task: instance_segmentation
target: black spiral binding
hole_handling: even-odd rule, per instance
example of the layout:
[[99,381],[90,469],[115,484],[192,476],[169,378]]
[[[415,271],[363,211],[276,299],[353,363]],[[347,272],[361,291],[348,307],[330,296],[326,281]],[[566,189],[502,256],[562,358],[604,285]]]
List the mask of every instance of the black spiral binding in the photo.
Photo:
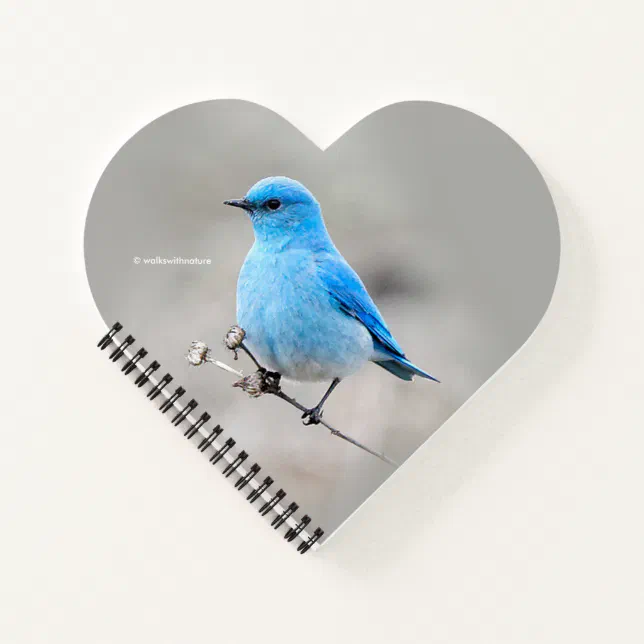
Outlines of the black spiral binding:
[[[297,551],[301,554],[306,553],[325,533],[319,526],[310,535],[305,531],[311,522],[311,518],[306,514],[298,521],[293,517],[300,507],[293,501],[285,509],[280,505],[287,495],[283,489],[279,489],[269,500],[265,501],[258,511],[264,517],[272,512],[276,514],[271,523],[272,527],[277,530],[290,520],[290,526],[283,537],[289,542],[300,539]],[[137,368],[140,372],[134,382],[139,388],[148,383],[151,377],[161,366],[155,359],[145,368],[140,363],[149,353],[142,347],[130,356],[128,349],[136,341],[132,335],[128,335],[109,355],[110,360],[117,362],[123,357],[127,359],[120,370],[127,376]],[[247,501],[252,504],[262,497],[274,483],[273,477],[266,476],[260,485],[254,481],[261,468],[257,463],[253,463],[246,473],[242,474],[235,483],[235,488],[242,492],[249,484],[253,488],[246,497]],[[213,451],[208,461],[214,465],[225,458],[226,454],[236,446],[235,440],[230,437],[217,449],[214,444],[224,430],[219,424],[203,436],[197,446],[200,452]],[[184,432],[184,436],[190,440],[198,434],[211,419],[210,413],[205,412],[195,421],[187,419],[199,404],[193,399],[181,407],[175,415],[169,417],[172,424],[177,426],[190,421],[190,425]],[[163,415],[174,407],[187,390],[180,386],[171,394],[164,390],[174,379],[167,373],[147,391],[147,397],[152,401],[162,393],[165,399],[158,408]],[[241,449],[235,458],[228,457],[228,462],[222,473],[227,478],[237,471],[248,458],[248,453]],[[115,343],[116,334],[123,330],[123,326],[117,321],[97,345],[102,351]]]

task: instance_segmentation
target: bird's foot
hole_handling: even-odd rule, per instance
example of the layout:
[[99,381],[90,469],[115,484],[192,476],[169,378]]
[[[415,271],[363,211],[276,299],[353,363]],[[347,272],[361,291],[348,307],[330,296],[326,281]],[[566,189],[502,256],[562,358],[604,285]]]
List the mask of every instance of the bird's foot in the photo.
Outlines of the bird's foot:
[[281,391],[280,383],[281,379],[281,374],[278,372],[272,372],[264,369],[259,371],[261,371],[264,385],[263,390],[264,393],[276,394]]
[[320,423],[322,419],[323,411],[319,406],[313,408],[306,411],[302,414],[303,424],[307,426],[312,425],[316,425]]

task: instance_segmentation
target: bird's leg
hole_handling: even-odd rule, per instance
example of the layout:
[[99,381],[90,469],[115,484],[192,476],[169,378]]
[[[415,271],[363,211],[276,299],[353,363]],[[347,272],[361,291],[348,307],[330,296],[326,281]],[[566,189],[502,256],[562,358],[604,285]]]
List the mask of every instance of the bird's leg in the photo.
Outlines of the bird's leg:
[[340,382],[340,378],[334,378],[330,386],[318,404],[314,407],[305,411],[302,415],[305,425],[319,424],[321,421],[323,411],[322,410],[323,405]]

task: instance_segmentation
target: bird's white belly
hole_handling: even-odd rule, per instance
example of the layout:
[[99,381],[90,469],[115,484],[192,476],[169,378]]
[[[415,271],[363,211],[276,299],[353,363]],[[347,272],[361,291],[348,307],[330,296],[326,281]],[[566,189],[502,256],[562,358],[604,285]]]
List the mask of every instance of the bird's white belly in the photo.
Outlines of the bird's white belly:
[[[345,335],[338,340],[341,347],[322,348],[325,338],[315,347],[305,346],[281,346],[277,352],[267,354],[266,359],[271,369],[280,372],[285,378],[303,382],[327,382],[337,378],[343,379],[359,370],[369,359],[373,353],[373,341],[367,329],[359,323],[349,319],[351,331],[350,338]],[[334,333],[330,332],[328,337],[334,337]]]

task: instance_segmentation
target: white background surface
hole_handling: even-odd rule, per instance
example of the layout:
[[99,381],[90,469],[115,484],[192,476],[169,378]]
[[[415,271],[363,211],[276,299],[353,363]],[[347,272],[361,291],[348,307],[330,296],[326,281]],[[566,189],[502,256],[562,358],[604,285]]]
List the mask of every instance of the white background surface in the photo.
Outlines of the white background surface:
[[[4,411],[0,457],[0,639],[4,642],[284,642],[570,642],[641,641],[643,434],[641,391],[643,347],[641,150],[642,146],[639,17],[633,2],[542,2],[530,7],[513,2],[409,3],[327,2],[323,4],[186,2],[165,8],[151,2],[74,3],[6,2],[0,4],[2,185],[4,302]],[[151,119],[179,105],[220,96],[259,101],[282,114],[324,146],[369,112],[391,102],[408,99],[438,100],[470,109],[500,125],[532,155],[548,181],[559,210],[563,242],[560,279],[549,313],[523,350],[389,482],[319,554],[302,557],[256,518],[256,513],[93,347],[103,328],[88,291],[82,259],[83,218],[96,180],[120,144]]]

